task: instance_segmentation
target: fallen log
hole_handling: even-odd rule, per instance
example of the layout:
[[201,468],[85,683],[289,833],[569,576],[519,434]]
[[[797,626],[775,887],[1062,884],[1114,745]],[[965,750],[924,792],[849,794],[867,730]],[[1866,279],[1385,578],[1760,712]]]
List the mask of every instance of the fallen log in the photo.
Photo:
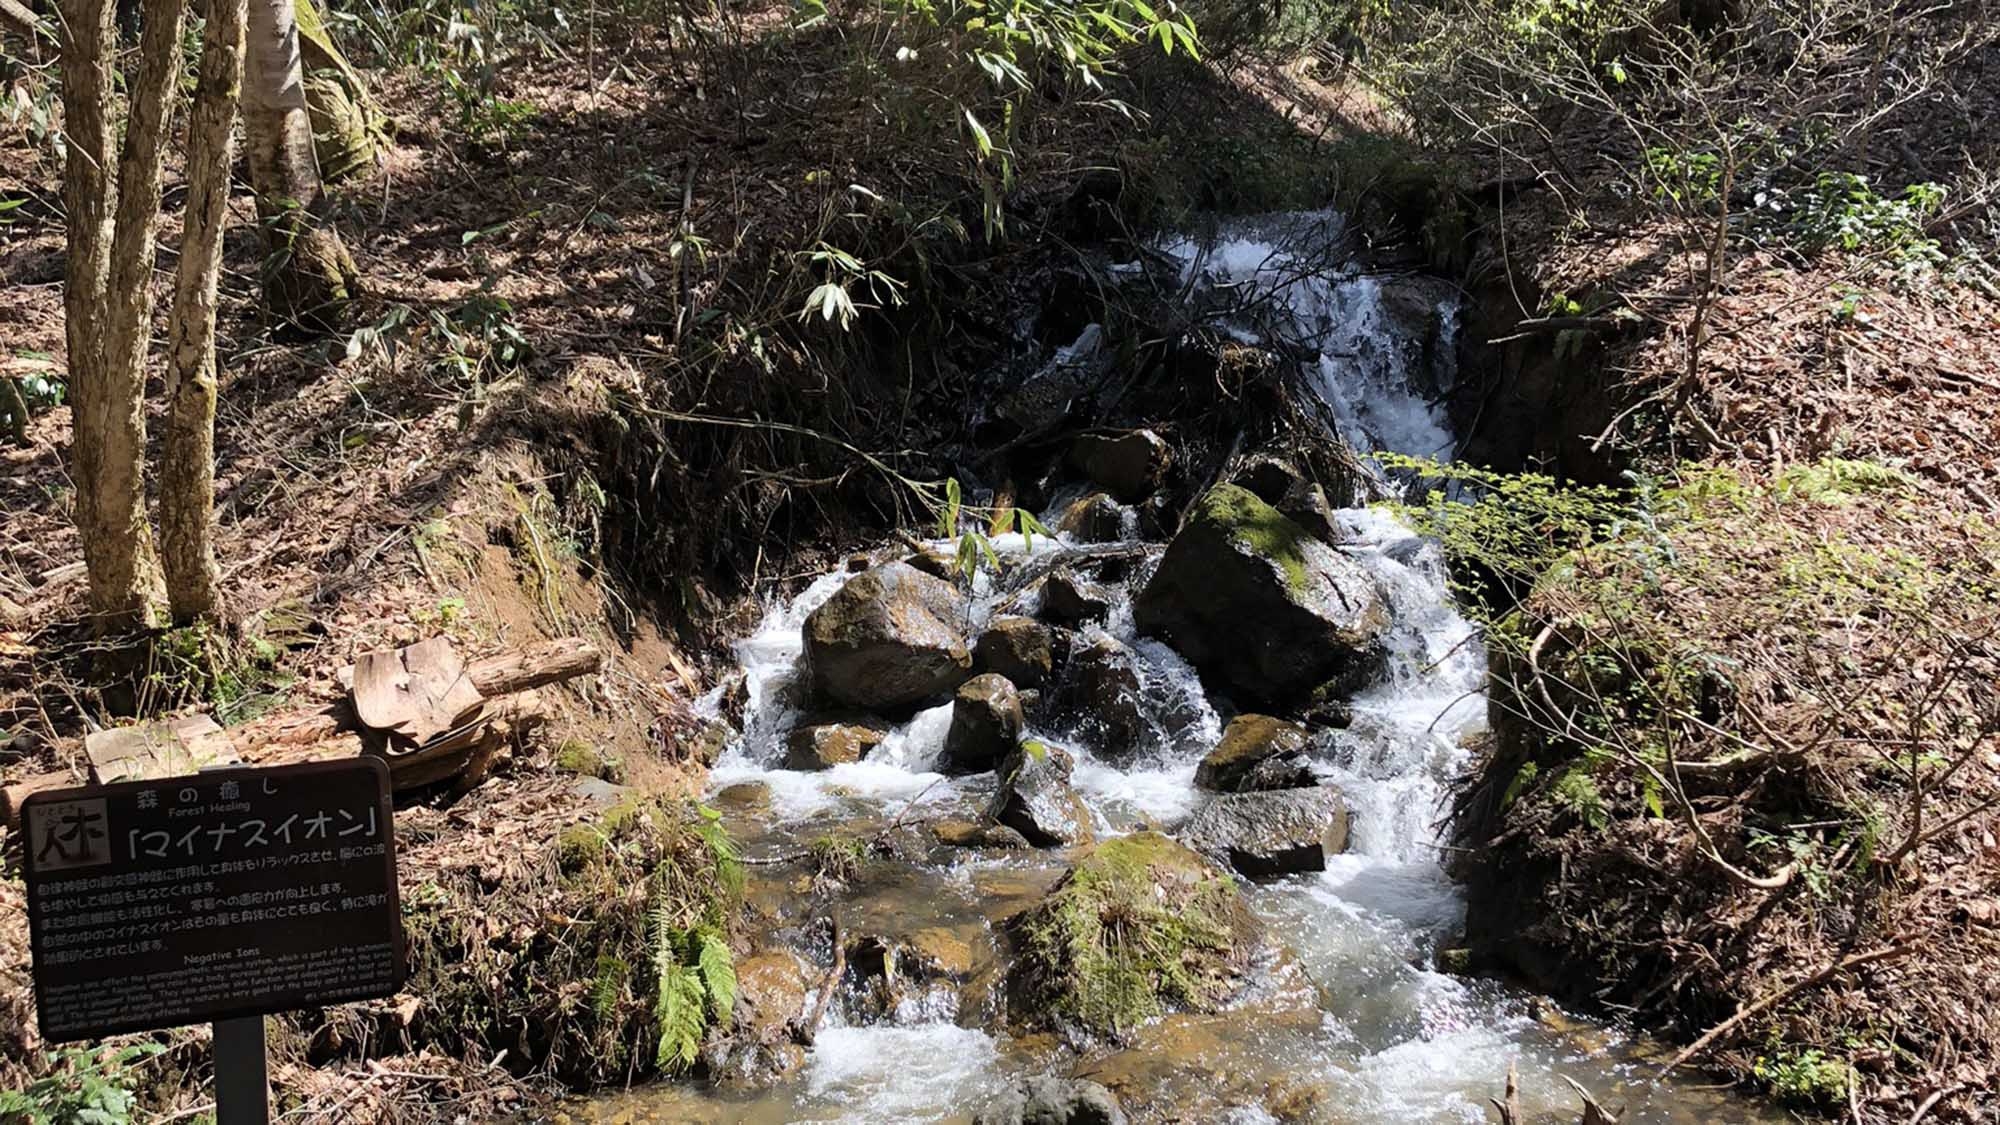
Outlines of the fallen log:
[[[249,766],[273,765],[377,753],[389,764],[393,788],[399,793],[456,778],[461,791],[479,783],[501,751],[533,731],[546,718],[545,700],[535,689],[599,670],[601,651],[577,637],[539,643],[466,665],[464,675],[484,699],[476,715],[418,746],[396,746],[391,738],[362,724],[350,695],[318,709],[267,716],[238,726],[202,734]],[[79,778],[73,770],[32,775],[0,789],[0,823],[17,829],[21,803],[34,793],[79,785],[96,778]],[[119,778],[142,777],[186,758],[161,752],[148,769],[121,768]],[[188,722],[175,720],[162,727]]]

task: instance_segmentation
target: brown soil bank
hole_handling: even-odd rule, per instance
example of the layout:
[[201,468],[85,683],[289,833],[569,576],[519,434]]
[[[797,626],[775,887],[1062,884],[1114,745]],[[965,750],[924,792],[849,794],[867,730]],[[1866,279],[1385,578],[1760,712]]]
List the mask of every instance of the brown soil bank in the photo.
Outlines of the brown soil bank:
[[[1769,478],[1726,469],[1684,470],[1677,486],[1645,495],[1548,493],[1571,516],[1594,504],[1622,521],[1547,569],[1519,608],[1492,628],[1496,746],[1461,796],[1455,826],[1469,898],[1468,941],[1480,968],[1518,974],[1558,996],[1623,1014],[1691,1045],[1681,1058],[1754,1082],[1796,1107],[1881,1120],[1991,1121],[2000,1052],[2000,858],[1991,817],[2000,788],[2000,528],[1991,519],[1925,496],[1912,477],[1866,462],[1829,460]],[[1554,527],[1563,516],[1519,496],[1510,519]],[[1447,536],[1467,532],[1483,515],[1453,514]]]
[[[1792,6],[1595,4],[1581,21],[1543,19],[1536,6],[1425,0],[1385,29],[1357,28],[1372,52],[1355,64],[1379,79],[1433,178],[1413,178],[1394,214],[1437,261],[1463,263],[1465,376],[1454,403],[1463,458],[1507,472],[1455,471],[1481,503],[1421,506],[1414,514],[1445,539],[1493,654],[1496,744],[1460,793],[1454,820],[1476,962],[1679,1040],[1685,1059],[1808,1112],[1864,1122],[2000,1121],[2000,845],[2000,602],[2000,463],[2000,287],[1996,287],[1991,76],[2000,68],[2000,29],[1984,11],[1872,5],[1802,28]],[[1838,78],[1869,69],[1889,97]],[[1893,41],[1902,69],[1865,63]]]

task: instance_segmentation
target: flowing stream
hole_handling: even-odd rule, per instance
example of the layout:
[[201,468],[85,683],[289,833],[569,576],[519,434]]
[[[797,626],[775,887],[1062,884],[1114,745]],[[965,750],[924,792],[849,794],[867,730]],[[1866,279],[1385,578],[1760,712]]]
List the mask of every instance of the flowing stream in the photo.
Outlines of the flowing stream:
[[[1388,671],[1354,700],[1354,719],[1315,766],[1354,808],[1352,846],[1323,871],[1245,887],[1253,909],[1296,957],[1315,995],[1292,1011],[1165,1017],[1142,1029],[1130,1045],[1080,1056],[1046,1036],[1015,1039],[960,987],[916,992],[885,1008],[846,993],[835,999],[802,1066],[775,1086],[749,1094],[664,1085],[594,1102],[588,1114],[603,1119],[754,1122],[967,1120],[1005,1087],[1037,1072],[1087,1076],[1123,1090],[1135,1121],[1485,1122],[1514,1062],[1529,1120],[1576,1120],[1580,1101],[1564,1080],[1577,1082],[1631,1122],[1777,1121],[1715,1092],[1652,1082],[1649,1045],[1564,1014],[1545,1001],[1502,984],[1439,973],[1432,960],[1463,924],[1461,897],[1442,869],[1437,824],[1447,783],[1467,766],[1466,742],[1487,724],[1484,652],[1449,596],[1439,552],[1383,511],[1360,506],[1336,512],[1346,551],[1372,572],[1394,611]],[[737,649],[748,691],[741,732],[712,772],[712,788],[749,855],[772,854],[828,834],[860,838],[890,824],[977,811],[993,788],[992,774],[950,779],[935,771],[951,713],[949,704],[917,713],[863,760],[812,773],[783,769],[785,733],[799,717],[801,625],[850,575],[836,571],[775,606]],[[1427,369],[1386,308],[1382,283],[1351,268],[1309,268],[1301,243],[1338,237],[1335,215],[1268,218],[1164,249],[1212,285],[1268,296],[1260,318],[1235,325],[1246,338],[1278,333],[1311,362],[1306,374],[1352,445],[1448,458],[1452,442],[1446,423],[1425,398],[1451,372]],[[1075,783],[1104,834],[1177,825],[1199,805],[1194,768],[1219,737],[1223,721],[1191,668],[1164,644],[1136,634],[1126,587],[1104,623],[1085,627],[1081,643],[1107,632],[1135,652],[1152,737],[1139,759],[1116,767],[1095,755],[1088,728],[1031,729],[1030,734],[1076,755]],[[989,989],[999,954],[995,925],[1034,902],[1066,867],[1062,852],[940,848],[916,857],[869,861],[836,902],[847,935],[945,933],[973,948]],[[758,868],[750,897],[805,936],[798,872]],[[971,606],[975,633],[1000,599],[981,574]],[[995,541],[1002,555],[1021,557],[1031,549],[1017,534]],[[1062,554],[1072,545],[1038,536],[1032,552]],[[1448,339],[1457,313],[1448,303],[1434,311]]]

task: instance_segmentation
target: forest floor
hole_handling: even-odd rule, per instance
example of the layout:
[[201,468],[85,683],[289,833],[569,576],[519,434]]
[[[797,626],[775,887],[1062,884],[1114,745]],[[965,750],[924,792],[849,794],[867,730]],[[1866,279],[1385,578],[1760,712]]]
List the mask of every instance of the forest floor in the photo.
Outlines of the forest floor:
[[[1113,238],[1197,213],[1370,201],[1378,173],[1340,143],[1391,120],[1309,66],[1140,75],[1149,124],[1125,134],[1101,115],[1056,115],[1024,155],[1011,249],[982,255],[949,231],[979,229],[978,196],[963,177],[955,125],[909,132],[847,68],[855,48],[834,34],[793,34],[773,8],[694,46],[652,34],[566,38],[517,54],[474,101],[404,69],[375,73],[377,97],[398,125],[379,167],[336,189],[336,216],[364,280],[351,334],[304,344],[274,339],[258,315],[251,199],[239,194],[225,261],[217,482],[225,592],[251,632],[285,618],[286,649],[231,688],[231,717],[330,700],[354,654],[448,632],[474,654],[577,633],[600,641],[608,670],[562,695],[555,728],[463,800],[436,800],[402,814],[404,882],[531,887],[552,867],[557,832],[588,805],[555,762],[566,744],[588,742],[624,762],[626,783],[674,794],[699,776],[692,706],[765,596],[909,505],[825,440],[727,428],[718,417],[788,422],[889,456],[899,471],[930,480],[950,467],[932,451],[970,442],[963,366],[998,350],[1010,327],[990,321],[1011,283],[1070,236]],[[1691,400],[1713,436],[1662,408],[1641,441],[1600,462],[1694,456],[1765,481],[1831,456],[1891,464],[1911,475],[1920,504],[1876,515],[1917,539],[2000,511],[2000,303],[1989,286],[1900,287],[1864,258],[1829,255],[1804,262],[1773,252],[1732,259]],[[1501,216],[1479,210],[1462,241],[1481,248],[1461,275],[1497,337],[1546,311],[1549,294],[1614,293],[1642,316],[1576,361],[1626,390],[1588,389],[1593,429],[1679,379],[1687,343],[1669,330],[1688,268],[1681,232],[1639,226],[1584,184],[1579,192],[1526,193]],[[79,736],[110,709],[78,675],[84,582],[69,510],[66,410],[33,418],[28,445],[0,450],[0,734],[0,782],[80,764]],[[414,1041],[358,1047],[321,1021],[284,1039],[276,1075],[298,1119],[483,1119],[548,1092],[547,1081],[515,1082],[524,1059],[448,1057]],[[0,198],[25,200],[0,233],[0,372],[62,373],[62,226],[48,151],[13,133],[0,140]],[[843,335],[797,315],[825,268],[809,256],[823,244],[846,247],[919,288],[910,305],[949,323],[936,356],[893,359],[900,322]],[[1930,996],[1974,972],[2000,980],[1987,903],[2000,866],[1990,833],[1954,842],[1975,871],[1897,921],[1973,952],[1923,981]],[[0,878],[0,1081],[15,1082],[35,1060],[22,891]],[[1682,1037],[1816,968],[1839,944],[1813,940],[1762,952],[1665,1021]],[[205,1083],[203,1033],[187,1032],[142,1075],[150,1107],[167,1114],[197,1109]],[[1537,452],[1582,451],[1597,434],[1523,417],[1572,414],[1494,382],[1480,425],[1538,430]],[[1971,1105],[1979,1074],[1895,1063],[1885,1105]],[[1892,1026],[1904,979],[1890,973],[1841,991],[1843,1019]],[[422,1022],[401,997],[356,1017],[373,1034]],[[1588,851],[1630,844],[1562,820],[1564,844]],[[1112,206],[1093,212],[1090,186],[1107,166],[1121,172]],[[192,706],[197,686],[163,678],[154,706]],[[162,243],[178,238],[179,185],[170,177]],[[1572,169],[1590,168],[1590,138],[1575,137]],[[1758,1054],[1738,1049],[1731,1074],[1747,1077]],[[1740,897],[1710,905],[1718,917],[1744,914]]]

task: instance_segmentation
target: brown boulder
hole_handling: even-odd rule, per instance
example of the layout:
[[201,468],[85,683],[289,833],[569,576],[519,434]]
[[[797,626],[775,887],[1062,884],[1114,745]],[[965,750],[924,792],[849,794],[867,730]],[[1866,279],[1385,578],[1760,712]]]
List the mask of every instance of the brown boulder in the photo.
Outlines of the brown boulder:
[[801,722],[787,735],[787,768],[798,770],[822,770],[843,763],[859,761],[883,741],[889,732],[885,726],[865,717],[832,718],[822,717]]
[[803,628],[805,657],[818,693],[836,704],[872,710],[904,710],[949,692],[969,675],[972,658],[965,627],[966,601],[954,585],[902,562],[892,562],[858,574],[808,617]]
[[979,638],[973,650],[975,671],[997,673],[1022,688],[1037,688],[1047,679],[1053,664],[1052,634],[1048,628],[1031,618],[1023,616],[1000,616],[994,618]]
[[1107,435],[1087,434],[1076,439],[1069,452],[1070,462],[1093,482],[1123,503],[1135,503],[1144,499],[1157,488],[1170,461],[1170,450],[1165,441],[1154,431],[1142,429]]
[[948,772],[977,773],[993,769],[1018,742],[1024,723],[1022,704],[1014,684],[997,673],[986,673],[974,677],[957,689],[944,749],[943,763]]

